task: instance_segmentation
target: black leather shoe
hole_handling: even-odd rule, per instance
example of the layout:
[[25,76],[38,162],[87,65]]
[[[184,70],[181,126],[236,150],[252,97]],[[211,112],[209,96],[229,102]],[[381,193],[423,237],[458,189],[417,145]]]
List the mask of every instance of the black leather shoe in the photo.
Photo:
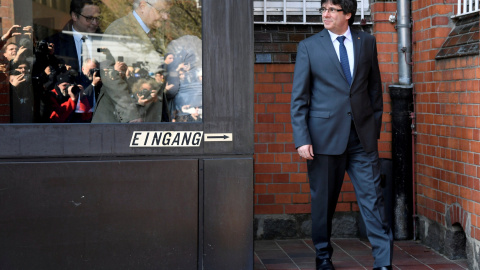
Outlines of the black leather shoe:
[[331,259],[318,259],[317,257],[316,262],[316,269],[319,270],[335,270],[335,269],[332,263]]
[[392,270],[392,266],[384,266],[382,267],[378,267],[372,269],[374,270]]

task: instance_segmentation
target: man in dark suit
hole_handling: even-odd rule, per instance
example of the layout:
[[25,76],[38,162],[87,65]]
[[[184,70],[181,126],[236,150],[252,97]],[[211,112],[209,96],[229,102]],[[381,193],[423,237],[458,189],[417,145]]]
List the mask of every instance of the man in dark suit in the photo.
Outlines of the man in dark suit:
[[[99,27],[100,23],[100,8],[97,4],[101,1],[95,0],[72,0],[70,6],[70,11],[71,19],[65,26],[62,31],[48,38],[47,42],[54,44],[54,54],[59,58],[64,60],[65,64],[69,66],[77,72],[81,71],[82,60],[81,55],[82,53],[87,56],[83,60],[87,58],[92,58],[93,48],[92,41],[92,37],[89,37],[89,34],[96,33],[96,34],[100,33]],[[83,49],[88,50],[84,53]]]
[[291,116],[295,145],[300,156],[306,158],[311,191],[312,237],[316,252],[316,269],[334,269],[331,259],[333,251],[330,241],[332,226],[332,221],[346,170],[354,186],[361,214],[366,225],[367,235],[372,246],[374,260],[374,269],[391,269],[393,250],[393,236],[385,217],[384,201],[380,184],[380,167],[378,155],[377,142],[380,136],[383,108],[382,89],[375,38],[369,34],[351,29],[357,7],[356,0],[322,0],[321,12],[325,29],[299,43],[295,68],[291,104]]

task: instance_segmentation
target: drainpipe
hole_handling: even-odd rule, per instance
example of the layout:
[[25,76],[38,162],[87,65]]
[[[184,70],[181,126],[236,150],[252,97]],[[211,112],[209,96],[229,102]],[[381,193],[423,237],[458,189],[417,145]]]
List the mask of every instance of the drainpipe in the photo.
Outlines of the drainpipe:
[[412,48],[411,39],[411,29],[410,0],[397,0],[397,22],[396,26],[398,38],[398,57],[399,79],[398,85],[390,85],[389,87],[392,104],[392,166],[394,186],[394,223],[393,230],[395,239],[400,240],[412,239],[414,235],[414,219],[413,164],[413,138],[412,134],[413,90],[411,66],[411,52]]
[[411,59],[411,53],[412,49],[411,42],[411,20],[410,7],[411,3],[410,0],[397,0],[397,24],[396,26],[398,38],[399,72],[399,85],[412,85],[412,75],[410,63]]

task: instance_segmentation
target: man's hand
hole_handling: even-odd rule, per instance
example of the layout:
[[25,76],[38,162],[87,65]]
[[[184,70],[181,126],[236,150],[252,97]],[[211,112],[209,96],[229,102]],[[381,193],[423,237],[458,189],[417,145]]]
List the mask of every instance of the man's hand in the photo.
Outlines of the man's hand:
[[114,70],[116,70],[119,74],[121,78],[126,78],[126,71],[128,70],[128,66],[123,62],[119,62],[117,61],[114,66]]
[[100,82],[101,84],[101,78],[102,77],[98,76],[98,72],[99,71],[95,72],[93,77],[92,84],[94,86],[98,86],[99,84]]
[[152,92],[148,98],[144,98],[143,95],[137,94],[137,99],[138,97],[137,103],[142,106],[145,106],[153,102],[157,102],[158,100],[157,94],[156,92]]
[[0,73],[7,73],[9,70],[8,64],[6,63],[0,63]]
[[26,50],[27,52],[28,48],[22,46],[18,49],[17,54],[13,61],[14,63],[18,63],[21,60],[25,59],[26,55]]
[[54,55],[55,50],[55,46],[54,43],[48,43],[48,51],[50,55]]
[[191,67],[189,63],[188,64],[182,63],[180,63],[177,68],[176,71],[180,71],[178,70],[183,69],[186,71],[189,71]]
[[24,77],[24,74],[19,74],[21,75],[11,75],[10,78],[10,83],[14,86],[16,87],[23,82],[25,82],[26,81]]
[[[71,99],[75,101],[76,100],[79,93],[76,93],[72,91],[75,85],[70,85],[68,88],[68,93]],[[77,87],[81,90],[79,91],[83,91],[83,86],[81,85],[77,85]]]
[[143,122],[143,119],[142,118],[139,118],[132,120],[127,123],[139,123]]
[[19,25],[13,25],[7,32],[6,34],[1,37],[2,41],[6,42],[7,41],[14,36],[18,36],[21,35],[21,32],[16,32],[22,27]]
[[47,66],[44,71],[44,72],[48,77],[52,72],[52,70],[50,66]]
[[24,28],[23,26],[24,35],[28,36],[31,39],[33,39],[34,35],[33,37],[33,27],[31,26],[25,26]]
[[167,82],[166,81],[165,91],[169,91],[174,85],[175,84],[170,84]]
[[126,74],[124,73],[126,72],[128,67],[127,66],[124,62],[116,62],[114,66],[114,69],[120,73]]
[[297,150],[300,156],[300,157],[304,158],[308,160],[313,160],[314,153],[313,152],[313,146],[311,145],[305,145],[298,147]]

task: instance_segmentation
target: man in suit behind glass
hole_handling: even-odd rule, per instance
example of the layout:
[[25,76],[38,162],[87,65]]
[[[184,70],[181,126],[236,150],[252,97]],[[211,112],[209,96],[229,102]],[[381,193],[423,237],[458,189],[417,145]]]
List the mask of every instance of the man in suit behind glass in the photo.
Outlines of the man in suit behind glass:
[[383,109],[382,90],[375,38],[368,34],[350,28],[354,21],[357,5],[355,0],[322,0],[321,12],[325,29],[299,43],[296,61],[291,102],[291,116],[295,145],[300,156],[306,159],[311,192],[312,238],[316,251],[316,269],[334,269],[331,259],[333,251],[330,240],[332,228],[332,221],[346,170],[354,186],[360,211],[366,225],[367,235],[372,247],[372,252],[374,259],[374,269],[391,269],[393,241],[392,233],[385,217],[384,201],[380,181],[380,167],[378,155],[377,142],[380,136]]
[[[101,90],[93,117],[92,122],[97,123],[106,123],[119,122],[123,123],[136,122],[142,122],[145,120],[138,109],[139,103],[132,97],[130,88],[127,82],[125,74],[127,70],[126,64],[122,61],[113,62],[120,57],[125,58],[125,62],[134,60],[143,63],[154,63],[156,67],[163,63],[163,55],[164,51],[163,46],[158,44],[158,38],[154,38],[156,30],[160,28],[163,21],[168,19],[169,0],[133,0],[133,11],[127,15],[112,22],[105,31],[105,35],[101,43],[107,46],[115,43],[115,47],[108,48],[109,50],[110,60],[102,63],[102,69],[106,68],[112,70],[111,75],[111,79],[103,81],[104,85]],[[158,92],[158,97],[163,97],[163,90]],[[168,121],[168,117],[164,116],[162,121]],[[156,102],[153,98],[150,102]],[[166,102],[162,103],[166,106]]]
[[70,6],[70,11],[71,19],[65,26],[62,31],[48,38],[47,42],[54,44],[54,54],[59,58],[63,59],[67,65],[78,72],[81,72],[82,58],[81,56],[83,48],[89,51],[82,53],[87,56],[84,60],[87,58],[92,58],[93,48],[92,41],[92,37],[88,37],[90,33],[100,33],[99,27],[101,18],[100,15],[100,7],[97,5],[102,1],[96,0],[72,0]]

